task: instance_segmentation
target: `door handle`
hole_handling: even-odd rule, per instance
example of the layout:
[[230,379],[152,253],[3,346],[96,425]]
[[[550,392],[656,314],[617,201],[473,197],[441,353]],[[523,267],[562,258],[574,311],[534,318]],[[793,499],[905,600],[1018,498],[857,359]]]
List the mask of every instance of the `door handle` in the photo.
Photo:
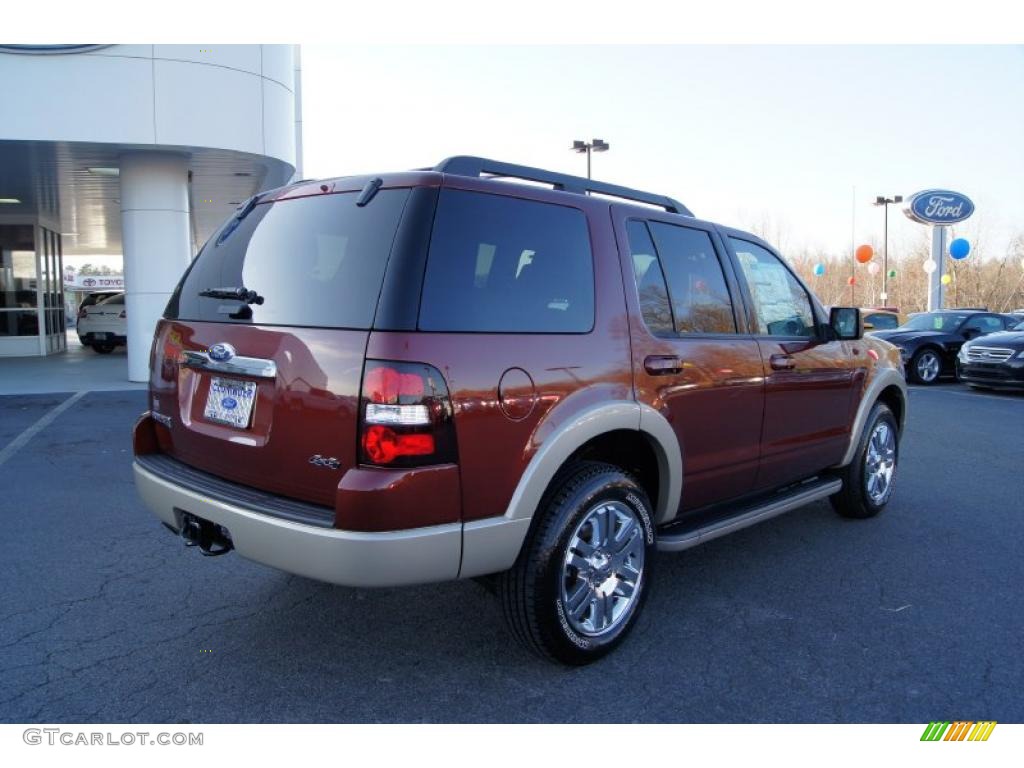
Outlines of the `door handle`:
[[644,361],[644,367],[648,374],[653,376],[660,375],[668,375],[678,373],[682,370],[683,364],[682,360],[678,356],[670,355],[652,355],[646,357]]
[[795,368],[795,360],[789,354],[772,354],[769,359],[770,365],[773,370],[791,370]]

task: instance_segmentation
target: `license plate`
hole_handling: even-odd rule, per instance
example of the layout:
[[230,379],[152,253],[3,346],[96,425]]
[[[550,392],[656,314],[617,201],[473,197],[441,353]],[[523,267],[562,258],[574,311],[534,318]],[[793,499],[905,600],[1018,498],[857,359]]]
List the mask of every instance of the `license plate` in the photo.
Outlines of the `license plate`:
[[107,332],[97,332],[93,334],[97,340],[102,341],[108,340],[108,339],[111,334]]
[[209,420],[243,429],[248,428],[254,404],[257,386],[254,382],[212,377],[203,416]]

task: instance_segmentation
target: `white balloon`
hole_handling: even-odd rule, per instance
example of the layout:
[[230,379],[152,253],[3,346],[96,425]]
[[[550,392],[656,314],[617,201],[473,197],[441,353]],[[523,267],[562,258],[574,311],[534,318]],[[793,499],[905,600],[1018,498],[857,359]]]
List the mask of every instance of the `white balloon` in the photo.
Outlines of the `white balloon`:
[[937,265],[934,259],[929,259],[923,263],[923,268],[927,274],[931,274],[937,269]]
[[878,264],[874,262],[870,262],[867,268],[870,275],[875,275],[879,272],[880,268]]

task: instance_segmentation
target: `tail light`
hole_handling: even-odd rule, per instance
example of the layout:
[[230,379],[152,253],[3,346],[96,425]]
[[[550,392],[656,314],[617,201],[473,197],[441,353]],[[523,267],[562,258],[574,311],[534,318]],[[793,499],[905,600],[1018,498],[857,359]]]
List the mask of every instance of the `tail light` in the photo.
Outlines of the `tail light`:
[[88,315],[86,309],[83,305],[79,310],[77,316],[80,319],[84,318]]
[[368,360],[364,372],[360,402],[360,461],[365,464],[393,467],[409,467],[456,462],[457,458],[452,405],[447,386],[438,370],[427,364]]
[[126,311],[124,310],[122,310],[119,315],[120,320],[121,319],[125,319],[126,317]]

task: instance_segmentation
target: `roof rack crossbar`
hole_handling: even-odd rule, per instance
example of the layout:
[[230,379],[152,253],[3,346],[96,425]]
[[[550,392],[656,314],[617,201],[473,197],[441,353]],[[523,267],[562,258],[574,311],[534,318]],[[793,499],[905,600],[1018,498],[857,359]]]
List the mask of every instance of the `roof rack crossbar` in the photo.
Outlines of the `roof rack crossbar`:
[[552,185],[554,189],[579,194],[596,193],[664,208],[667,212],[693,216],[692,212],[684,205],[673,198],[575,176],[473,156],[453,156],[442,161],[432,169],[439,172],[462,176],[477,177],[488,175],[515,178]]

